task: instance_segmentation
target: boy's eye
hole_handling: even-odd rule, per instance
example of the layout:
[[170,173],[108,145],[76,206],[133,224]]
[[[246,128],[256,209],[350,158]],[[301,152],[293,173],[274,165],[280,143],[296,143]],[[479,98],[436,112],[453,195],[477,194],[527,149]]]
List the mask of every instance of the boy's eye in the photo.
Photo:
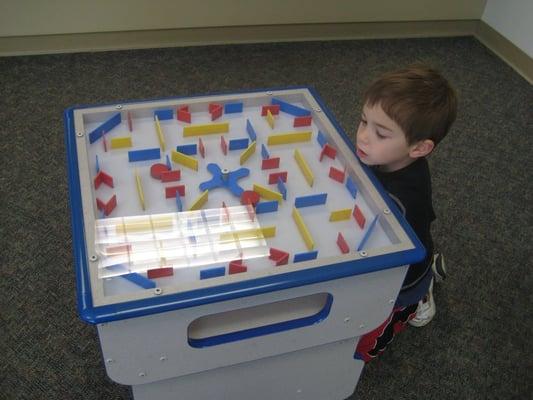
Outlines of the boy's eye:
[[378,131],[376,131],[376,136],[377,134],[378,138],[383,139],[387,137],[388,136],[386,136],[382,134]]
[[360,123],[363,125],[366,125],[367,123],[368,122],[364,119],[361,119]]

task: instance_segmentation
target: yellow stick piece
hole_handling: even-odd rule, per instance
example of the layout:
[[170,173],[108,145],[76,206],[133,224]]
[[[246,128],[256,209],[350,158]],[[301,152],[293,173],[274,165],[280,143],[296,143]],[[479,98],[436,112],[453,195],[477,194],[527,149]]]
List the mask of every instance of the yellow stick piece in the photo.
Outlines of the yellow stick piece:
[[240,165],[243,165],[251,156],[251,155],[255,153],[256,147],[256,141],[253,141],[248,147],[248,148],[241,153],[240,158]]
[[253,184],[253,191],[257,192],[260,196],[268,200],[277,200],[280,204],[282,201],[283,197],[281,193],[274,191],[271,190],[265,187],[258,184]]
[[134,233],[151,233],[152,231],[163,230],[167,230],[173,227],[173,221],[172,217],[164,216],[166,217],[143,217],[137,220],[128,219],[128,222],[123,223],[117,226],[117,234]]
[[189,209],[189,211],[192,211],[201,209],[203,205],[207,202],[208,198],[208,190],[205,190],[193,203]]
[[225,133],[229,132],[229,122],[224,123],[206,124],[185,126],[183,130],[183,137],[197,136],[209,134]]
[[305,131],[303,132],[290,132],[272,135],[268,136],[267,141],[267,145],[276,145],[294,143],[311,141],[312,133],[311,131]]
[[314,176],[310,168],[302,154],[299,150],[300,149],[295,149],[294,153],[294,157],[308,184],[312,187],[314,182]]
[[352,212],[352,210],[348,208],[349,209],[343,209],[332,211],[330,215],[329,221],[332,222],[346,220],[350,219]]
[[238,241],[252,239],[261,239],[273,237],[276,235],[276,226],[270,226],[268,227],[254,229],[250,229],[232,232],[224,233],[220,234],[220,241],[223,242],[234,241]]
[[273,116],[270,110],[267,110],[267,112],[266,119],[268,123],[272,130],[273,128],[274,130],[275,121]]
[[144,194],[143,190],[140,176],[137,170],[136,170],[135,174],[137,191],[138,195],[141,205],[142,209],[145,210],[145,201]]
[[156,114],[155,118],[155,122],[156,130],[158,137],[160,145],[162,151],[165,151],[165,146],[166,148],[164,136],[161,128],[158,116]]
[[172,161],[176,163],[180,164],[196,171],[198,171],[198,160],[195,158],[173,150],[171,154]]
[[292,216],[304,241],[309,251],[313,250],[314,246],[314,242],[312,237],[300,213],[297,208],[293,208]]
[[127,148],[132,147],[132,138],[130,137],[116,137],[111,139],[111,149]]

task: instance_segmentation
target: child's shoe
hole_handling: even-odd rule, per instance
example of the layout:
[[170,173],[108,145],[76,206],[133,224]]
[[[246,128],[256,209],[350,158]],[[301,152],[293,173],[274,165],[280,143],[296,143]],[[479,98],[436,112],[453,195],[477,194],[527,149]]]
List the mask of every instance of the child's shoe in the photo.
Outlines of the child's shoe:
[[432,291],[433,287],[433,279],[432,279],[427,295],[420,301],[419,301],[415,316],[415,317],[407,322],[412,326],[417,327],[422,327],[428,324],[434,317],[436,312],[436,308],[434,300]]
[[432,265],[431,266],[434,276],[436,282],[439,283],[445,280],[446,278],[446,272],[445,263],[443,255],[439,253],[435,253],[433,257]]

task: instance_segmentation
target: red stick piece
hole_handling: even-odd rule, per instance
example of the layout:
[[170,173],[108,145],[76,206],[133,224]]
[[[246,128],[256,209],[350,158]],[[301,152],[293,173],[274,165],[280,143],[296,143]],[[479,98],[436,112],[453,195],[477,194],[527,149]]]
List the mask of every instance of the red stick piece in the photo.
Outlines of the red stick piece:
[[203,159],[204,157],[205,159],[205,147],[201,138],[199,138],[199,145],[198,145],[200,153]]
[[175,186],[165,187],[166,198],[176,198],[176,193],[179,193],[181,197],[185,196],[185,185],[179,185]]
[[103,141],[104,151],[107,152],[107,142],[105,136],[105,131],[102,131],[102,137]]
[[209,111],[211,115],[211,120],[213,121],[221,117],[222,115],[223,109],[222,105],[216,104],[210,104],[209,107]]
[[181,121],[182,122],[191,123],[191,114],[188,110],[188,107],[185,108],[187,109],[179,108],[176,115],[177,120]]
[[189,107],[188,105],[183,105],[185,106],[180,106],[178,109],[178,111],[183,111],[190,112]]
[[300,117],[296,117],[294,118],[293,127],[297,127],[310,126],[312,121],[312,116],[302,116]]
[[264,159],[262,161],[262,170],[269,169],[273,169],[278,168],[280,163],[280,158],[278,157],[274,157],[276,158],[272,158]]
[[222,202],[222,206],[224,210],[225,218],[225,222],[228,223],[230,219],[230,216],[229,211],[224,201]]
[[245,272],[247,271],[247,266],[244,265],[242,260],[233,260],[235,261],[231,261],[229,265],[229,271],[228,269],[229,274],[233,274]]
[[116,246],[106,247],[106,254],[110,255],[115,254],[122,254],[127,253],[131,251],[131,245],[120,245]]
[[355,205],[353,213],[353,215],[357,223],[361,229],[363,229],[365,225],[366,220],[362,212],[358,206],[356,205]]
[[330,167],[329,176],[331,178],[336,181],[340,183],[344,183],[345,173],[345,171],[342,171],[334,167]]
[[227,151],[228,149],[227,144],[224,138],[224,136],[221,136],[221,148],[224,155],[227,155]]
[[277,183],[279,178],[281,178],[283,182],[287,182],[287,178],[288,172],[284,171],[282,172],[278,172],[269,174],[269,184],[275,184]]
[[101,170],[100,171],[96,176],[95,175],[94,182],[95,190],[97,190],[100,186],[103,183],[112,188],[114,187],[113,179],[112,177]]
[[132,121],[131,114],[128,110],[127,116],[128,124],[129,131],[132,132]]
[[272,115],[278,115],[280,110],[280,105],[264,105],[266,106],[262,106],[262,110],[261,114],[262,116],[266,116],[269,109]]
[[277,266],[284,265],[288,263],[289,255],[289,253],[278,249],[272,248],[270,248],[270,253],[269,257],[270,259],[275,261],[276,265]]
[[169,171],[169,169],[167,165],[162,163],[156,163],[151,166],[150,171],[151,176],[156,179],[161,179],[162,174]]
[[164,277],[173,276],[173,268],[171,267],[162,267],[164,268],[159,268],[147,270],[147,275],[148,279],[151,279]]
[[342,253],[345,254],[349,252],[349,247],[345,239],[341,233],[339,231],[337,239],[337,244]]

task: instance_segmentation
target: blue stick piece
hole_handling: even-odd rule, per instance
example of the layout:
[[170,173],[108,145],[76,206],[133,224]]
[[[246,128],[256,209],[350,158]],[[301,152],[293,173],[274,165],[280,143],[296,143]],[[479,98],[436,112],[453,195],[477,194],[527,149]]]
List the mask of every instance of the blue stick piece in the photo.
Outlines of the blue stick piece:
[[201,280],[206,279],[223,276],[225,275],[225,267],[214,267],[216,268],[211,268],[203,270],[200,271],[200,278]]
[[319,194],[304,196],[297,197],[295,200],[295,207],[298,208],[325,204],[327,199],[327,193],[323,193]]
[[369,226],[360,243],[357,249],[358,252],[362,250],[366,244],[371,235],[378,220],[379,214],[374,217],[374,218],[372,222]]
[[278,210],[278,206],[279,202],[276,200],[272,201],[266,201],[257,203],[256,206],[255,210],[256,214],[260,214],[264,213],[275,212]]
[[261,154],[263,159],[269,159],[270,157],[269,153],[267,149],[263,143],[261,146]]
[[225,114],[236,113],[241,113],[243,110],[243,104],[242,102],[239,102],[235,103],[228,103],[224,105],[224,112]]
[[172,170],[172,165],[170,161],[169,155],[167,153],[166,158],[166,164],[169,171]]
[[211,190],[220,187],[226,188],[234,195],[240,198],[241,195],[244,189],[238,185],[238,180],[248,176],[250,171],[246,168],[241,168],[237,170],[229,172],[224,176],[220,167],[214,163],[207,164],[207,169],[212,175],[212,180],[201,183],[199,186],[200,191]]
[[317,140],[320,146],[323,147],[327,144],[327,140],[323,133],[320,131],[319,131],[317,136]]
[[285,184],[280,176],[278,179],[277,186],[279,191],[282,195],[284,200],[286,200],[287,194],[287,190]]
[[256,141],[257,137],[256,133],[249,119],[247,119],[246,128],[246,129],[251,141]]
[[161,159],[160,148],[149,148],[151,149],[146,149],[130,151],[128,152],[128,156],[129,162],[133,162],[158,159]]
[[178,211],[181,212],[183,211],[183,206],[180,195],[178,191],[176,191],[176,203]]
[[271,104],[280,106],[280,110],[288,114],[295,116],[307,116],[312,115],[310,111],[301,107],[296,106],[292,104],[286,102],[279,99],[273,98],[271,102]]
[[131,273],[125,266],[121,264],[116,264],[118,265],[113,265],[106,268],[108,270],[117,273],[121,273],[120,277],[126,279],[135,284],[145,289],[155,288],[156,286],[155,282],[137,273]]
[[98,174],[100,170],[99,163],[98,155],[96,155],[96,173]]
[[345,185],[347,189],[354,199],[356,199],[357,193],[357,187],[350,176],[348,176],[347,180]]
[[103,132],[107,133],[111,131],[115,127],[121,123],[121,114],[117,113],[98,127],[92,131],[89,135],[89,141],[91,144],[101,138]]
[[156,115],[160,121],[163,120],[172,120],[173,118],[173,110],[171,109],[167,109],[163,110],[158,110],[154,111],[154,120]]
[[308,252],[295,254],[294,257],[293,261],[294,263],[299,262],[311,260],[316,259],[318,254],[318,250],[316,250],[314,251]]
[[187,144],[185,145],[180,145],[176,146],[176,151],[180,152],[187,155],[196,155],[197,153],[197,144]]
[[241,139],[233,139],[229,141],[229,150],[238,150],[245,149],[248,147],[249,143],[249,138],[243,138]]

